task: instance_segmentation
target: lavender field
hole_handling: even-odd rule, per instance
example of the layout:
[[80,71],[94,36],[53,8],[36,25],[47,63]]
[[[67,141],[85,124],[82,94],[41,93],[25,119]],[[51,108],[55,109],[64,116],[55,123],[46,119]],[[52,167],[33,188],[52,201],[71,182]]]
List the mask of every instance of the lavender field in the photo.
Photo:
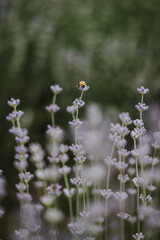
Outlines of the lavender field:
[[[59,127],[56,118],[56,114],[60,109],[58,102],[59,94],[63,94],[62,89],[59,85],[51,85],[50,90],[53,94],[53,98],[50,105],[46,106],[46,110],[50,116],[50,121],[46,127],[46,142],[45,146],[41,146],[38,142],[31,142],[28,130],[21,125],[21,118],[23,119],[24,112],[20,110],[20,100],[12,98],[7,103],[12,109],[6,119],[11,122],[11,127],[8,131],[15,137],[15,152],[13,165],[17,169],[18,181],[15,186],[15,193],[16,197],[19,202],[19,208],[16,218],[16,228],[10,232],[11,239],[21,240],[60,239],[75,239],[92,240],[97,239],[114,240],[134,239],[138,240],[147,239],[158,240],[160,227],[159,193],[160,177],[159,151],[160,145],[160,132],[156,132],[148,133],[146,128],[144,119],[145,111],[149,111],[149,106],[145,103],[149,89],[142,86],[136,90],[140,100],[135,106],[138,118],[131,119],[129,112],[123,112],[118,114],[117,122],[110,122],[113,117],[110,113],[104,115],[97,104],[93,104],[87,105],[84,100],[90,88],[84,81],[80,81],[77,85],[77,97],[66,110],[71,116],[69,121],[70,131],[71,145],[65,145],[65,140],[66,130]],[[0,174],[1,198],[5,197],[6,193],[6,183],[4,174],[1,170]],[[81,108],[87,108],[87,114],[85,119],[81,120]],[[1,206],[0,215],[2,220],[6,213],[5,209]],[[31,165],[33,172],[29,171]]]

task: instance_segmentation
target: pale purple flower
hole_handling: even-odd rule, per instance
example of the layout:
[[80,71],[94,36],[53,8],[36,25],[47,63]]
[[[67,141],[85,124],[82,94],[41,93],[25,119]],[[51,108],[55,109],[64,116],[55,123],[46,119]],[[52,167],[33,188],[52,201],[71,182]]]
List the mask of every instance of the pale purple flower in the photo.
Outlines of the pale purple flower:
[[59,94],[63,89],[57,84],[58,85],[51,85],[50,87],[51,91],[55,94]]
[[116,198],[114,199],[116,199],[120,201],[126,200],[128,198],[128,194],[125,192],[117,192],[112,195]]
[[115,144],[118,149],[121,148],[125,147],[127,143],[128,142],[124,139],[120,139],[122,138],[119,136],[117,136],[114,141]]
[[19,173],[19,175],[18,175],[20,179],[21,180],[25,181],[27,184],[32,178],[33,180],[34,175],[29,172],[24,172],[26,173]]
[[63,154],[67,152],[68,152],[69,149],[68,145],[60,144],[59,149],[59,151]]
[[17,193],[16,195],[18,200],[23,202],[26,203],[30,203],[32,200],[32,196],[28,193]]
[[76,156],[74,159],[74,161],[78,164],[82,164],[86,161],[86,157],[82,156]]
[[54,113],[60,110],[60,107],[56,104],[51,104],[48,106],[46,106],[46,110],[49,112]]
[[9,106],[13,107],[13,108],[17,107],[20,103],[20,100],[18,99],[10,98],[12,99],[7,102]]
[[71,168],[67,166],[63,166],[65,167],[59,168],[59,172],[63,175],[66,175],[70,173],[71,169]]
[[76,112],[77,110],[78,109],[74,106],[69,106],[66,108],[67,112],[72,114]]
[[133,122],[133,123],[135,126],[140,128],[144,126],[144,124],[143,120],[137,119],[136,118]]
[[102,196],[103,197],[107,200],[112,196],[113,192],[112,193],[111,189],[108,189],[107,191],[104,189],[100,189],[100,193]]
[[132,180],[132,181],[135,185],[136,187],[141,186],[143,185],[144,181],[144,179],[140,177],[136,178],[135,176]]
[[62,186],[60,184],[56,183],[57,184],[51,184],[51,185],[47,187],[47,190],[49,195],[53,195],[55,197],[59,197],[62,193],[61,188],[62,190]]
[[129,214],[124,212],[121,212],[117,214],[118,217],[125,220],[128,220],[130,216]]
[[74,119],[73,121],[69,121],[69,125],[73,128],[78,128],[84,123],[78,119]]
[[142,94],[143,95],[149,93],[149,89],[148,88],[144,88],[142,85],[140,88],[137,88],[138,93]]
[[47,125],[47,131],[46,132],[48,136],[49,136],[54,140],[59,141],[57,142],[61,141],[63,134],[62,128],[61,130],[60,127],[52,127],[51,125]]
[[135,188],[128,188],[127,191],[130,195],[136,195],[136,191],[137,192]]
[[69,190],[65,188],[64,187],[63,191],[66,197],[70,198],[71,196],[72,198],[75,193],[75,188],[72,188]]
[[153,136],[155,141],[152,145],[152,146],[156,149],[160,148],[160,132],[156,132],[152,134],[154,135]]
[[153,185],[151,184],[147,186],[147,189],[152,192],[156,190],[157,188]]
[[48,194],[41,196],[40,201],[41,199],[41,202],[44,206],[49,207],[54,203],[54,197],[51,195],[46,195]]
[[79,176],[78,178],[71,178],[70,180],[71,184],[78,186],[82,186],[82,180]]
[[62,163],[66,163],[69,159],[68,155],[66,154],[59,154],[59,161]]
[[17,147],[16,145],[15,150],[18,154],[23,154],[27,153],[28,150],[27,147],[26,147],[22,145],[18,146]]
[[133,122],[132,121],[130,117],[128,112],[123,112],[119,114],[119,117],[123,124],[125,125],[129,125]]
[[20,192],[24,192],[26,189],[26,185],[24,183],[20,182],[20,183],[15,185],[18,191]]
[[79,99],[75,99],[74,103],[73,101],[73,106],[77,107],[75,108],[80,108],[84,106],[85,104],[85,102],[84,101]]
[[145,103],[141,103],[139,102],[136,106],[135,104],[135,108],[139,111],[142,112],[148,110],[149,106],[148,107]]
[[120,170],[121,169],[122,170],[127,168],[128,166],[128,164],[123,162],[118,161],[118,162],[115,163],[115,167]]
[[60,159],[59,158],[57,153],[55,153],[51,152],[51,156],[48,156],[47,158],[50,163],[58,163]]
[[131,155],[134,157],[138,157],[139,155],[139,150],[137,149],[135,149],[131,151]]
[[136,168],[130,167],[127,169],[127,173],[130,175],[135,175],[136,170],[134,169]]
[[18,229],[20,230],[15,230],[15,236],[17,240],[25,240],[30,238],[30,231],[26,229]]
[[80,217],[85,218],[89,218],[91,214],[91,212],[89,211],[84,211],[80,212]]
[[112,160],[110,156],[107,156],[104,160],[105,163],[109,166],[114,166],[117,161],[116,157],[115,159],[114,157]]
[[[20,161],[14,161],[14,165],[17,170],[22,171],[28,167],[28,162],[24,160],[22,161],[18,162]],[[16,156],[18,156],[17,154]]]
[[73,145],[69,146],[69,150],[72,151],[75,156],[79,155],[83,155],[84,152],[83,149],[82,145],[78,144],[74,145],[76,144],[71,144]]
[[6,118],[7,120],[13,122],[20,119],[24,114],[24,112],[20,111],[12,111],[14,112],[10,113],[9,114]]
[[119,151],[118,149],[118,154],[121,155],[121,156],[126,158],[127,157],[130,155],[130,151],[128,151],[125,149],[120,149]]
[[144,238],[144,237],[143,233],[139,233],[139,235],[137,232],[136,234],[132,236],[135,240],[143,240]]
[[130,180],[130,179],[128,175],[129,174],[124,175],[124,176],[120,174],[119,174],[117,178],[118,178],[118,180],[124,183],[125,183]]
[[121,126],[119,123],[113,124],[112,122],[110,125],[110,132],[113,133],[119,133]]

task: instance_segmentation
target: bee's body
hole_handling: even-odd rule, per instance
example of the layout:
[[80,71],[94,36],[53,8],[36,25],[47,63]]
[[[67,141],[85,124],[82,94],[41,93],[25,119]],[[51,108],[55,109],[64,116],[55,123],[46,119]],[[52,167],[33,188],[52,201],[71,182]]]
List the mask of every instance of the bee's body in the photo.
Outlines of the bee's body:
[[81,81],[78,83],[78,87],[83,88],[85,88],[86,84],[86,82],[85,81]]

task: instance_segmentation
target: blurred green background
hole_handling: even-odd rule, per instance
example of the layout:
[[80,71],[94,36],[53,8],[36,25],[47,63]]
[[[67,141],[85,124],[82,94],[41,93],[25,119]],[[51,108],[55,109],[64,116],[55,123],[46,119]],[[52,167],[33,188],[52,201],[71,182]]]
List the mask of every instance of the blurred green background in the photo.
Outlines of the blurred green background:
[[50,120],[49,114],[45,110],[45,106],[50,103],[52,95],[49,89],[50,84],[60,84],[64,90],[58,98],[58,103],[63,110],[57,114],[57,120],[62,127],[66,128],[70,116],[65,112],[65,108],[72,103],[73,99],[79,94],[76,88],[76,84],[81,80],[85,81],[92,87],[85,97],[85,101],[96,101],[104,107],[112,105],[118,107],[120,111],[130,111],[132,114],[134,105],[138,100],[138,95],[135,89],[141,85],[149,88],[151,93],[147,97],[147,102],[160,101],[160,39],[160,4],[159,0],[134,1],[124,0],[121,1],[117,0],[47,0],[0,0],[0,68],[1,78],[0,93],[1,125],[0,129],[1,143],[0,147],[1,153],[0,168],[2,168],[7,177],[9,197],[3,204],[8,209],[13,208],[15,201],[15,190],[14,185],[17,181],[17,173],[13,166],[14,147],[14,142],[13,137],[9,135],[8,130],[10,126],[5,117],[10,111],[6,101],[12,97],[21,99],[21,109],[25,111],[25,116],[24,126],[28,128],[31,141],[40,141],[43,145],[45,141],[45,133],[46,125]]

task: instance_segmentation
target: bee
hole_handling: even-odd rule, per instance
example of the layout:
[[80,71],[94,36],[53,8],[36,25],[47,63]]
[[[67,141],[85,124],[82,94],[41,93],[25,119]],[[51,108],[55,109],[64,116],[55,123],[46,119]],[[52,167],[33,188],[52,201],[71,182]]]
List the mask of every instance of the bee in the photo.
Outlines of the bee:
[[77,86],[79,88],[85,88],[86,84],[86,82],[84,81],[80,81]]

